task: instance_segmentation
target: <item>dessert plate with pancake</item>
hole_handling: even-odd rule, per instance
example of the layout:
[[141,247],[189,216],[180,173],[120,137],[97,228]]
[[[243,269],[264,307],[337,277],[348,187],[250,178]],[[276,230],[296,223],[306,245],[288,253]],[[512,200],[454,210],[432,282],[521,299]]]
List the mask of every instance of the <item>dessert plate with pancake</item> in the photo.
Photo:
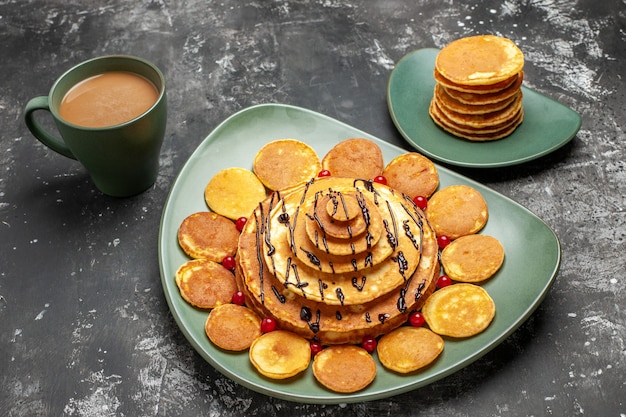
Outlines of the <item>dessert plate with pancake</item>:
[[[266,144],[279,139],[294,138],[307,144],[319,155],[325,155],[334,147],[350,138],[364,138],[378,145],[386,164],[407,152],[365,132],[318,113],[297,107],[278,104],[267,104],[250,107],[234,114],[215,128],[197,148],[183,167],[173,185],[163,210],[159,234],[159,262],[163,289],[172,314],[185,337],[201,356],[223,375],[244,386],[267,395],[296,402],[333,404],[374,400],[400,394],[432,383],[469,365],[503,341],[529,317],[545,297],[557,274],[560,262],[560,244],[554,232],[540,219],[524,207],[486,187],[438,165],[439,190],[452,186],[467,186],[481,193],[489,209],[489,217],[481,233],[497,238],[507,255],[497,273],[481,285],[493,300],[496,312],[492,322],[481,333],[469,338],[444,337],[443,351],[439,339],[432,341],[437,358],[428,366],[407,373],[391,371],[380,362],[404,349],[395,342],[386,347],[382,359],[375,351],[368,362],[370,376],[357,392],[342,392],[341,384],[327,367],[322,366],[324,356],[310,363],[307,368],[280,378],[270,378],[257,371],[246,350],[226,349],[217,347],[232,340],[212,342],[206,334],[219,336],[229,333],[241,317],[230,304],[217,305],[210,314],[217,311],[226,318],[208,322],[208,309],[194,306],[182,297],[175,279],[177,270],[190,259],[178,240],[179,229],[194,213],[207,211],[205,188],[218,172],[234,167],[252,169],[255,157]],[[276,341],[265,337],[250,349],[263,370],[271,372],[266,352]],[[339,348],[325,353],[329,360],[363,354],[362,349],[347,349]],[[423,340],[422,332],[410,331],[412,336],[408,339]],[[322,372],[326,385],[316,381]],[[261,318],[252,317],[247,321],[258,322]],[[286,197],[283,204],[293,204]],[[226,187],[221,192],[230,193]]]
[[[466,78],[466,85],[460,85],[457,74],[444,73],[447,77],[442,75],[440,70],[435,71],[440,50],[432,48],[415,50],[403,57],[396,65],[390,76],[387,92],[388,107],[392,119],[402,136],[421,153],[433,159],[452,165],[476,168],[484,168],[509,166],[529,161],[553,152],[566,144],[576,135],[581,125],[581,118],[574,110],[522,85],[523,69],[507,79],[491,84],[496,90],[488,92],[483,85],[471,85],[473,78]],[[455,66],[445,61],[439,65],[451,67]],[[485,117],[486,111],[491,117]],[[517,71],[519,66],[510,71]]]

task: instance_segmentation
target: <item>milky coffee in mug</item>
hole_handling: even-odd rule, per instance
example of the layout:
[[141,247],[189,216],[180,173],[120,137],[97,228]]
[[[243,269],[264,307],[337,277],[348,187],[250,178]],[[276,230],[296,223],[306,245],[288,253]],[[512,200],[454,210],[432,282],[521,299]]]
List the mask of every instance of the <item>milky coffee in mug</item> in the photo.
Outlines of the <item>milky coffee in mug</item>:
[[59,107],[59,114],[64,120],[80,126],[97,128],[117,125],[136,118],[148,110],[157,101],[159,93],[156,87],[147,79],[134,73],[121,71],[111,71],[90,77],[73,86],[64,96]]
[[[164,76],[154,65],[142,59],[129,56],[116,55],[97,58],[79,64],[62,75],[53,85],[48,96],[37,97],[30,100],[25,109],[25,122],[35,137],[56,152],[79,161],[86,168],[98,189],[111,196],[124,197],[140,193],[150,187],[155,181],[158,173],[160,149],[163,141],[166,124],[166,102]],[[37,110],[45,110],[51,113],[60,134],[60,138],[46,131],[37,121],[34,115]]]

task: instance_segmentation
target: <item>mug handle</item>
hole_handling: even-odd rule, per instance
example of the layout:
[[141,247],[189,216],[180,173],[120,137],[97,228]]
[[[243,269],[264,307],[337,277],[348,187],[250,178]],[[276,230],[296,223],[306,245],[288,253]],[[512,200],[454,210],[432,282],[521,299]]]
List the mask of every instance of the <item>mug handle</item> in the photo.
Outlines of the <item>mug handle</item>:
[[42,143],[58,153],[72,159],[76,159],[72,152],[62,140],[58,139],[46,131],[34,118],[34,112],[38,110],[44,110],[50,112],[49,102],[47,96],[41,96],[30,99],[25,108],[24,120],[28,128],[35,137]]

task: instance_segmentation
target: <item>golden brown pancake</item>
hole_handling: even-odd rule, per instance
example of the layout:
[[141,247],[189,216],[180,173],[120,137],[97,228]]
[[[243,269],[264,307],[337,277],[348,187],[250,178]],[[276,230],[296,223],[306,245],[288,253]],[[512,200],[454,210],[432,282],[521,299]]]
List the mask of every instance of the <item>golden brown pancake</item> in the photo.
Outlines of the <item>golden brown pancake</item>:
[[377,347],[378,358],[385,367],[391,370],[402,374],[412,372],[424,367],[431,363],[440,355],[444,348],[444,341],[439,335],[424,327],[416,327],[404,326],[398,328],[380,338]]
[[369,180],[374,178],[382,173],[384,166],[382,152],[379,146],[374,142],[368,139],[360,138],[352,138],[340,142],[336,145],[326,154],[322,160],[322,168],[328,170],[332,176],[338,177],[359,178]]
[[475,283],[484,281],[490,278],[499,270],[503,263],[505,254],[503,246],[495,237],[479,234],[474,234],[461,237],[453,241],[447,246],[443,250],[441,254],[441,260],[444,271],[451,279],[461,282],[468,282]]
[[490,141],[500,139],[509,135],[522,123],[524,114],[523,107],[519,109],[518,113],[513,115],[512,120],[506,120],[500,124],[492,126],[481,127],[465,126],[449,119],[444,113],[440,111],[439,107],[433,100],[429,109],[429,113],[434,122],[447,132],[459,137],[473,141]]
[[211,210],[230,219],[235,220],[241,217],[247,217],[252,212],[259,202],[265,198],[266,192],[263,184],[254,173],[247,169],[235,167],[230,167],[220,171],[213,176],[205,188],[205,201]]
[[480,333],[488,327],[495,315],[495,303],[486,290],[477,285],[466,283],[459,283],[444,287],[434,292],[427,300],[422,310],[425,320],[431,330],[440,335],[460,338],[469,337]]
[[193,258],[200,259],[205,258],[217,262],[221,262],[225,256],[233,256],[236,252],[239,233],[233,221],[216,213],[210,212],[198,212],[190,215],[183,220],[179,227],[177,236],[179,244],[185,253]]
[[195,259],[187,262],[180,266],[176,273],[175,279],[182,297],[190,304],[199,308],[212,308],[224,304],[229,303],[232,297],[233,293],[237,291],[237,285],[232,272],[224,268],[221,264],[205,259]]
[[456,91],[460,93],[465,93],[472,94],[477,96],[493,94],[499,93],[515,84],[519,74],[516,74],[504,80],[492,84],[480,85],[482,84],[472,85],[458,84],[446,78],[436,69],[434,71],[434,77],[438,85],[441,85],[448,90]]
[[524,57],[522,52],[511,40],[501,37],[490,35],[480,35],[458,39],[450,43],[440,51],[436,59],[435,67],[440,75],[456,84],[473,86],[478,85],[492,85],[512,78],[522,70],[524,65]]
[[308,368],[310,362],[311,354],[309,341],[293,333],[282,330],[276,330],[271,332],[266,333],[254,340],[250,347],[249,356],[251,362],[258,371],[263,375],[273,379],[286,379],[294,376]]
[[504,109],[512,103],[516,98],[516,97],[521,95],[520,90],[513,95],[500,101],[496,101],[485,104],[469,104],[461,102],[450,96],[445,88],[438,84],[436,84],[434,94],[435,102],[444,109],[451,112],[463,115],[484,115],[493,113]]
[[503,89],[499,89],[493,92],[483,92],[480,94],[471,91],[465,92],[446,87],[440,83],[439,84],[446,92],[449,96],[462,103],[472,105],[484,105],[502,101],[513,96],[514,95],[519,92],[523,81],[523,70],[515,77],[515,81]]
[[518,115],[520,110],[522,107],[522,96],[521,93],[516,95],[515,99],[502,109],[488,113],[482,114],[462,114],[455,111],[448,110],[445,106],[438,106],[438,109],[450,120],[460,125],[479,129],[484,128],[498,126],[511,121]]
[[255,157],[253,165],[253,171],[267,188],[271,190],[279,190],[294,186],[307,181],[317,175],[321,169],[321,163],[317,154],[310,146],[303,142],[293,139],[282,139],[270,142],[261,148]]
[[386,178],[388,186],[412,198],[419,196],[429,198],[439,185],[439,176],[436,167],[432,161],[419,153],[412,152],[400,155],[396,157],[388,163],[383,172],[383,176]]
[[376,363],[370,354],[364,349],[360,347],[352,345],[338,345],[328,347],[324,349],[315,356],[312,367],[315,378],[324,386],[333,391],[343,393],[350,393],[360,391],[369,385],[376,378]]
[[261,335],[261,318],[254,312],[247,307],[234,304],[224,304],[215,308],[210,312],[205,324],[205,332],[207,336],[214,344],[223,349],[233,351],[242,351],[249,348],[253,341]]
[[[318,249],[322,248],[330,254],[347,256],[352,254],[364,252],[377,244],[382,235],[383,229],[383,220],[378,210],[369,210],[368,205],[372,204],[364,194],[355,192],[341,193],[335,191],[321,195],[310,204],[303,218],[305,224],[306,234],[310,242]],[[305,239],[301,235],[298,239]]]
[[488,210],[486,202],[480,193],[472,187],[465,185],[451,185],[436,192],[429,201],[427,212],[427,216],[430,224],[436,232],[438,236],[444,235],[453,240],[462,236],[475,233],[482,229],[488,220]]

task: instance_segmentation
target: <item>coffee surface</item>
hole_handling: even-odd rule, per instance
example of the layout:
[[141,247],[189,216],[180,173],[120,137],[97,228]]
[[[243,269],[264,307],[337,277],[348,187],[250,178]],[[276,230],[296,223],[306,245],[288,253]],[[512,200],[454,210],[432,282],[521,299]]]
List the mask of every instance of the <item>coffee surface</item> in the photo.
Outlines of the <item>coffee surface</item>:
[[150,108],[158,100],[159,93],[156,87],[148,80],[141,76],[129,72],[113,71],[90,77],[78,83],[69,90],[64,97],[59,108],[59,112],[62,118],[71,123],[86,127],[102,127],[118,125],[138,117]]

